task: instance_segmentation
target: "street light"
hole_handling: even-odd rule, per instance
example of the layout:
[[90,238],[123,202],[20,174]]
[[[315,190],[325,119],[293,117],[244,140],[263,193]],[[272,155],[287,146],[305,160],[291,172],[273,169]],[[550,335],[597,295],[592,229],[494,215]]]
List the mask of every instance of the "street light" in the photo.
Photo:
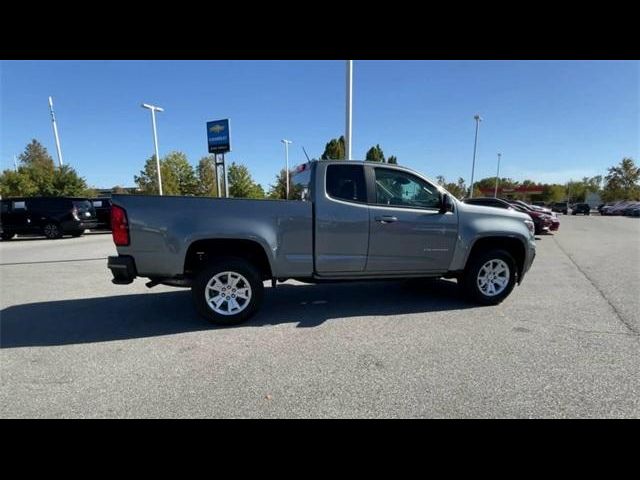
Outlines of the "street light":
[[161,173],[159,156],[156,124],[155,111],[162,112],[165,110],[163,108],[149,104],[143,103],[141,106],[151,111],[153,134],[155,152],[157,172],[159,195],[163,195]]
[[63,165],[63,160],[61,148],[60,143],[55,115],[53,107],[53,101],[51,96],[49,96],[48,101],[49,101],[49,105],[53,128],[54,135],[55,139],[58,158],[59,162],[59,166],[62,167]]
[[497,170],[496,179],[496,184],[495,189],[494,198],[497,198],[498,185],[499,181],[499,171],[500,167],[501,153],[499,153],[497,154],[498,158]]
[[289,144],[293,143],[292,141],[284,139],[280,140],[285,146],[285,151],[286,173],[286,198],[288,201],[289,193],[289,165],[288,152],[288,148]]
[[476,121],[475,139],[474,142],[473,160],[471,178],[470,193],[469,198],[473,198],[473,186],[474,174],[476,154],[479,124],[482,119],[477,113],[474,117]]
[[346,104],[345,149],[345,154],[346,160],[352,160],[352,98],[353,76],[353,63],[352,59],[347,61],[346,84]]

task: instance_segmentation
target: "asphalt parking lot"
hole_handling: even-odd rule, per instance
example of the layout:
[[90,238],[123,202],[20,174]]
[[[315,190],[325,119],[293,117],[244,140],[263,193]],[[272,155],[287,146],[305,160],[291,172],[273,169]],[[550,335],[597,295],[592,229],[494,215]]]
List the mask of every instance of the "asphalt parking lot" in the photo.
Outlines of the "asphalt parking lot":
[[555,417],[640,417],[640,219],[623,217],[562,217],[559,233],[540,237],[536,260],[524,283],[499,307],[476,307],[460,299],[455,282],[385,282],[311,286],[294,282],[267,289],[262,311],[247,324],[231,328],[212,327],[195,315],[188,290],[159,286],[149,291],[141,278],[129,286],[112,285],[105,257],[115,252],[110,235],[96,234],[58,240],[26,239],[0,243],[0,299],[1,417]]

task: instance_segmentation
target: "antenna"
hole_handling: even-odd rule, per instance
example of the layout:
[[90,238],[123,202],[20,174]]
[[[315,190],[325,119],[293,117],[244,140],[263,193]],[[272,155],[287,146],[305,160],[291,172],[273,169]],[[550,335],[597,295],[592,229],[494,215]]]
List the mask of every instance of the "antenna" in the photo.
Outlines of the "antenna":
[[309,162],[311,161],[303,145],[302,147],[303,151],[306,157]]

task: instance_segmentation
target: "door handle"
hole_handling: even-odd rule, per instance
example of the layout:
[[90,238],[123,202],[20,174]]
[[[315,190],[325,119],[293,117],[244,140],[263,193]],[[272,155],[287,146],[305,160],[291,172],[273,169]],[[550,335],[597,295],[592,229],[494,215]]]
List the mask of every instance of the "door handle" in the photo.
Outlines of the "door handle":
[[394,216],[390,216],[384,215],[386,216],[377,216],[375,217],[375,221],[385,224],[388,223],[392,223],[398,221],[398,218]]

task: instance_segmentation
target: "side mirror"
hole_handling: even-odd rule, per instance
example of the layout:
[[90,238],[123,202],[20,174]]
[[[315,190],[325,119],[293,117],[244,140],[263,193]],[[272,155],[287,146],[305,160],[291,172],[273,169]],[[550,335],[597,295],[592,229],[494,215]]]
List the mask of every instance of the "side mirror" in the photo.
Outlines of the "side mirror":
[[441,203],[440,212],[438,213],[444,214],[448,212],[453,212],[454,205],[452,200],[451,199],[449,194],[443,194],[441,198]]

